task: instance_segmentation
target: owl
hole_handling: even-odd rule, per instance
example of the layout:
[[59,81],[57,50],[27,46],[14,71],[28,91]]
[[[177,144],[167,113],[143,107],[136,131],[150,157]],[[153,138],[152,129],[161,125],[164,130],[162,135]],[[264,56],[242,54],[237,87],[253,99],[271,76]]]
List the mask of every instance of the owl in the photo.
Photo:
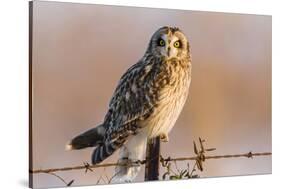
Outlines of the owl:
[[[96,147],[91,158],[93,164],[98,164],[114,153],[119,148],[119,163],[129,163],[144,159],[146,150],[146,146],[148,139],[159,136],[162,142],[168,142],[168,135],[174,125],[182,110],[188,96],[191,79],[191,58],[189,41],[183,32],[179,28],[166,26],[160,28],[153,34],[143,57],[126,71],[121,78],[110,101],[107,112],[102,123],[96,127],[82,133],[71,140],[66,147],[68,150],[81,149],[88,147]],[[113,183],[130,182],[134,180],[141,168],[140,166],[117,166],[112,181]]]

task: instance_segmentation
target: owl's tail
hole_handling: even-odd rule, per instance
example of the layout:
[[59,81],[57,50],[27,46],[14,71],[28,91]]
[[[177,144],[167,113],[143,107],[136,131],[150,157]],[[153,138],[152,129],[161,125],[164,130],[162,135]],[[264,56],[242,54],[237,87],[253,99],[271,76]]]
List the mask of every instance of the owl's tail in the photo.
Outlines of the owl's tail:
[[83,149],[89,147],[96,147],[92,155],[92,164],[97,164],[101,162],[111,155],[124,144],[128,137],[128,135],[124,135],[120,136],[116,139],[114,141],[106,142],[105,141],[105,133],[106,131],[104,125],[101,124],[95,128],[89,130],[77,136],[70,141],[66,146],[66,150],[76,150]]
[[136,135],[128,136],[128,135],[120,137],[117,139],[108,143],[104,142],[105,133],[105,129],[103,125],[100,125],[95,128],[89,130],[77,136],[70,141],[66,146],[66,150],[76,150],[85,148],[90,147],[96,147],[92,155],[92,163],[95,164],[99,163],[114,153],[118,149],[120,148],[120,153],[118,163],[124,164],[128,165],[126,166],[120,165],[115,167],[115,173],[111,180],[111,183],[117,183],[132,182],[137,176],[141,169],[141,165],[136,163],[138,161],[144,159],[145,152],[146,150],[147,136],[145,133],[141,132]]
[[89,147],[94,147],[103,142],[103,141],[105,134],[105,129],[103,125],[100,125],[87,131],[77,136],[70,141],[66,146],[66,150],[74,150],[83,149]]
[[120,151],[118,163],[124,164],[126,165],[127,163],[127,166],[116,166],[115,170],[115,174],[113,176],[111,180],[111,183],[117,183],[132,182],[137,176],[141,169],[141,165],[136,162],[144,159],[146,149],[147,137],[144,133],[140,133],[135,136],[131,136],[128,140],[120,149]]

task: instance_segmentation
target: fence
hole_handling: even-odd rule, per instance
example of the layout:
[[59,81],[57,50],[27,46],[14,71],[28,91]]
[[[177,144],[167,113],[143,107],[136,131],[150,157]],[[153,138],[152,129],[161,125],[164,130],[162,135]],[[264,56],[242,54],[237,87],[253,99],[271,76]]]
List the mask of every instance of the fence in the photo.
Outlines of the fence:
[[[195,156],[187,157],[167,157],[165,158],[160,155],[160,138],[158,137],[153,139],[148,142],[146,154],[146,159],[128,163],[106,163],[102,164],[92,165],[86,162],[82,165],[67,167],[46,169],[30,170],[30,174],[37,174],[42,173],[49,174],[55,176],[61,180],[66,186],[70,186],[74,183],[74,179],[68,182],[64,179],[55,173],[61,171],[82,170],[84,169],[86,174],[89,171],[93,171],[93,169],[102,167],[123,166],[137,166],[145,164],[145,180],[159,180],[159,169],[160,165],[166,169],[166,171],[161,178],[165,180],[167,177],[170,179],[195,178],[199,176],[193,174],[197,170],[203,171],[203,162],[209,159],[237,158],[243,158],[241,157],[249,158],[253,158],[259,156],[270,156],[273,154],[270,152],[249,152],[238,154],[215,155],[211,156],[205,153],[216,150],[215,148],[205,148],[204,143],[206,142],[199,137],[199,147],[193,140],[193,149]],[[195,161],[192,170],[189,170],[189,163],[187,169],[181,170],[178,169],[176,163],[178,161]],[[171,169],[171,162],[175,162],[176,171]],[[111,179],[107,179],[109,184],[112,178]]]

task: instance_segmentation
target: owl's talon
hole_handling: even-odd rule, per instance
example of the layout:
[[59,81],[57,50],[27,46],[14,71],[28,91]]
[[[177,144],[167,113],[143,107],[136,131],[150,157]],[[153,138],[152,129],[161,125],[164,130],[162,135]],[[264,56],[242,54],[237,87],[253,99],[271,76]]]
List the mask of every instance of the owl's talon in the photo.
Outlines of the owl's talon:
[[168,142],[169,140],[169,138],[167,134],[160,134],[160,138],[161,142]]

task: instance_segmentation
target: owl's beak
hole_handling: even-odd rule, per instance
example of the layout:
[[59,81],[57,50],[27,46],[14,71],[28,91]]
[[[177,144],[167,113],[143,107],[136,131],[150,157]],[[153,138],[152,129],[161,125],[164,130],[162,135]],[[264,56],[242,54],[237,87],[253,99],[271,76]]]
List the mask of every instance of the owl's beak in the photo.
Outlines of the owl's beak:
[[167,50],[167,56],[170,57],[170,47],[168,47]]

